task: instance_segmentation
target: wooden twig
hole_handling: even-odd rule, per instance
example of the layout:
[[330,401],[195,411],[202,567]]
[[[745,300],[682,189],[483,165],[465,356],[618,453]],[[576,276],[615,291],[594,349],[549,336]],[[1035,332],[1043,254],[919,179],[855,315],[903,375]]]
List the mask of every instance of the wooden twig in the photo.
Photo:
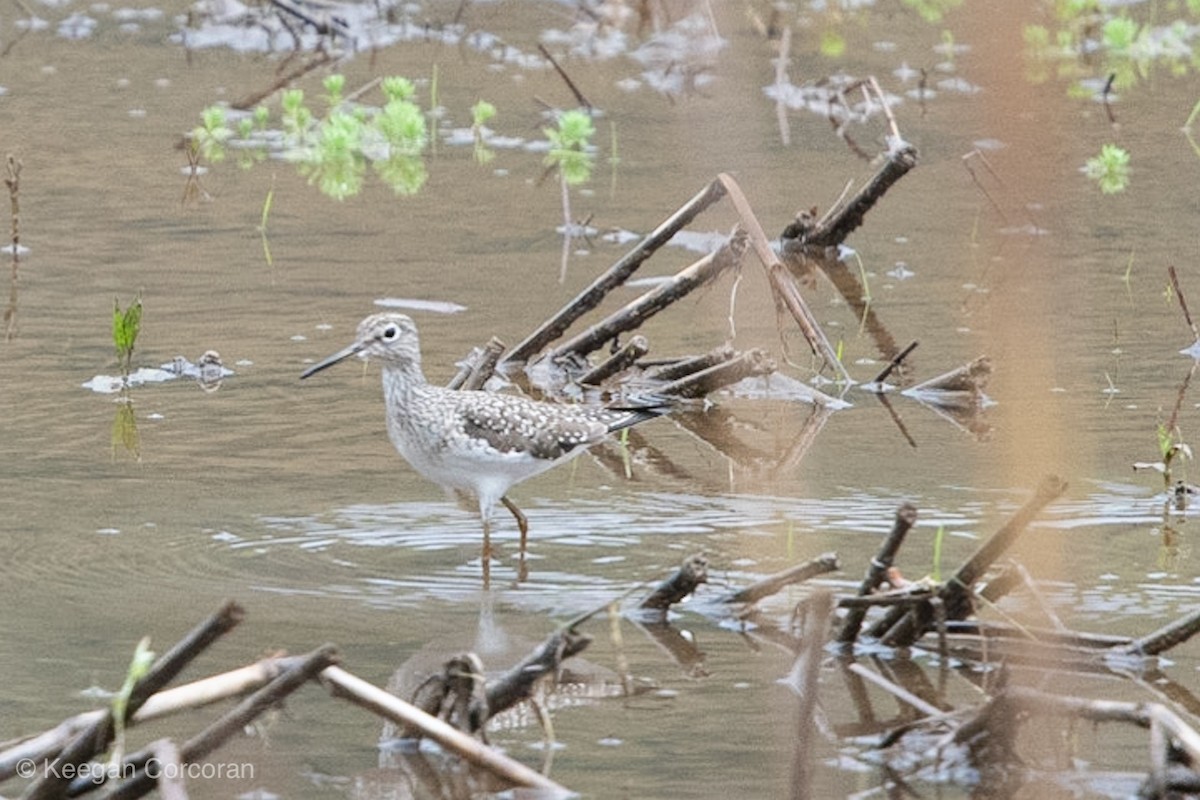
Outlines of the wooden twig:
[[981,356],[964,365],[904,390],[902,394],[932,406],[953,409],[965,409],[978,407],[983,398],[983,391],[990,379],[992,368],[990,359],[986,356]]
[[499,359],[505,348],[504,343],[496,337],[492,337],[483,348],[474,350],[465,360],[459,370],[447,385],[450,389],[481,390],[494,373]]
[[863,224],[866,215],[891,187],[918,164],[918,155],[915,148],[897,136],[892,140],[884,163],[872,178],[831,218],[824,225],[809,227],[802,222],[792,223],[783,232],[780,238],[795,240],[795,245],[816,248],[838,247],[855,230]]
[[[193,763],[206,757],[232,737],[241,733],[248,724],[265,712],[275,707],[286,697],[338,661],[334,645],[326,644],[303,657],[296,663],[265,686],[244,699],[235,707],[179,746],[179,759],[185,763]],[[154,789],[157,776],[143,770],[123,781],[105,794],[104,800],[134,800]],[[154,751],[145,751],[131,756],[129,760],[134,763],[148,763]]]
[[743,229],[748,232],[751,244],[768,275],[776,299],[792,314],[814,353],[818,354],[824,362],[838,373],[840,379],[847,384],[852,382],[797,288],[786,268],[775,254],[763,230],[745,196],[734,179],[726,173],[721,173],[716,181],[723,186],[739,215]]
[[725,343],[711,351],[701,355],[684,358],[676,359],[663,363],[647,364],[642,376],[645,380],[665,382],[670,382],[727,361],[735,355],[735,351],[731,344]]
[[597,306],[612,289],[622,284],[658,249],[664,245],[699,214],[724,196],[724,188],[719,181],[713,181],[641,241],[627,254],[594,281],[562,309],[525,338],[501,362],[501,368],[528,361],[551,342],[559,338],[574,321]]
[[[908,503],[903,503],[897,511],[893,527],[876,554],[870,561],[865,577],[859,587],[857,595],[863,597],[870,595],[885,579],[894,559],[908,532],[916,522],[918,513],[916,507]],[[851,608],[843,621],[841,631],[837,639],[838,643],[844,646],[851,645],[857,637],[867,609]]]
[[903,362],[905,358],[915,350],[918,345],[918,341],[914,340],[906,347],[894,356],[886,367],[868,383],[881,387],[883,383],[892,372]]
[[[1171,265],[1168,268],[1168,273],[1174,293],[1181,307],[1185,320],[1189,326],[1195,340],[1200,341],[1200,332],[1190,313],[1186,300],[1181,288],[1175,266]],[[15,245],[15,221],[14,219],[14,247]]]
[[578,379],[578,383],[589,386],[597,386],[613,376],[629,368],[635,362],[649,352],[649,345],[647,339],[639,334],[631,337],[627,343],[607,359],[587,372]]
[[806,562],[766,577],[748,586],[719,598],[718,602],[728,604],[745,604],[754,603],[779,591],[789,585],[806,581],[816,576],[841,569],[838,558],[835,552],[828,552]]
[[1200,630],[1200,609],[1151,633],[1115,649],[1123,654],[1152,656],[1160,654],[1187,640]]
[[637,328],[649,318],[682,297],[714,280],[727,270],[736,270],[747,247],[746,233],[735,229],[727,241],[718,248],[677,273],[668,281],[657,286],[640,297],[551,351],[547,357],[554,363],[570,356],[587,356],[621,333]]
[[537,48],[544,58],[548,61],[565,83],[575,98],[578,105],[590,111],[593,107],[580,90],[575,83],[548,51],[543,44],[539,43]]
[[[943,586],[937,594],[946,607],[947,620],[964,619],[972,610],[970,595],[974,584],[983,574],[1016,540],[1042,509],[1065,491],[1066,483],[1055,475],[1042,480],[1032,498],[1014,514],[1008,522],[979,547],[976,551]],[[882,636],[883,643],[896,648],[911,645],[924,631],[927,621],[922,614],[910,611]]]
[[642,610],[665,611],[691,594],[702,584],[706,583],[708,578],[708,558],[702,554],[696,554],[687,558],[676,572],[664,580],[644,599],[639,603],[638,608]]
[[660,395],[687,398],[702,398],[717,390],[736,383],[748,377],[771,374],[777,370],[776,364],[764,351],[754,348],[735,357],[656,388],[655,392]]
[[[159,692],[151,696],[127,721],[126,726],[141,724],[183,711],[196,709],[234,697],[238,697],[263,686],[283,671],[296,665],[300,657],[274,657],[264,659],[254,664]],[[52,729],[14,744],[0,752],[0,783],[14,776],[21,761],[41,763],[60,751],[71,738],[86,727],[94,724],[105,716],[106,710],[96,710],[79,714],[65,720]]]
[[320,675],[321,683],[327,687],[334,696],[349,700],[386,719],[391,720],[403,726],[412,725],[420,728],[423,735],[464,760],[501,778],[516,786],[533,788],[546,792],[548,797],[559,798],[570,796],[570,792],[557,783],[445,723],[423,712],[397,697],[338,667],[328,667]]
[[569,628],[561,628],[553,633],[528,655],[498,678],[488,682],[485,690],[489,717],[494,716],[531,697],[534,685],[545,676],[558,670],[563,661],[580,653],[592,643],[592,637]]
[[[165,654],[159,657],[146,675],[135,684],[126,704],[126,716],[132,716],[155,693],[176,677],[191,661],[218,638],[240,623],[244,613],[239,605],[230,601],[190,632]],[[71,778],[83,772],[82,767],[98,753],[107,748],[114,734],[112,715],[110,708],[98,719],[75,735],[54,760],[25,790],[21,800],[45,800],[62,796]]]

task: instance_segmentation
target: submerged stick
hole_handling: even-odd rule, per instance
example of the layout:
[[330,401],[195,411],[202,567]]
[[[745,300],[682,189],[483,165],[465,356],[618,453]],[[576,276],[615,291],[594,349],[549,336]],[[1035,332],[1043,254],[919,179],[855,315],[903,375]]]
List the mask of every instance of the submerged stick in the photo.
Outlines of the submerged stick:
[[787,683],[796,691],[800,699],[796,715],[797,727],[792,759],[791,780],[791,797],[795,800],[806,800],[814,796],[813,777],[813,751],[818,728],[814,723],[819,675],[826,629],[832,606],[832,595],[828,592],[820,592],[812,597],[808,603],[802,633],[802,646]]
[[[856,594],[860,597],[870,595],[886,578],[887,570],[892,566],[894,559],[908,532],[916,522],[918,514],[916,507],[909,503],[903,503],[896,513],[893,528],[870,562],[865,576]],[[863,620],[866,614],[867,608],[851,608],[846,615],[837,642],[843,646],[852,644],[857,637]]]
[[680,271],[668,281],[656,287],[607,317],[551,351],[547,357],[554,363],[570,355],[587,356],[621,333],[637,328],[652,316],[682,297],[711,282],[727,270],[737,269],[747,247],[747,235],[737,228],[721,246]]
[[713,181],[641,241],[635,247],[552,317],[541,325],[514,348],[501,362],[502,369],[513,364],[526,362],[551,342],[559,338],[573,322],[597,306],[611,290],[625,282],[647,259],[704,210],[722,198],[726,192],[719,181]]

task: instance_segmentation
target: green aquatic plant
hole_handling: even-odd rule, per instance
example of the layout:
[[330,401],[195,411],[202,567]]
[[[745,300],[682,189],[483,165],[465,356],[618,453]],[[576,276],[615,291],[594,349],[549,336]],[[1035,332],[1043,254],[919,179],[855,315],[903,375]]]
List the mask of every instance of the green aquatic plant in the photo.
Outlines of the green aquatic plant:
[[932,564],[930,574],[931,579],[937,583],[941,583],[941,571],[943,547],[945,536],[945,525],[939,525],[935,535],[933,545]]
[[472,108],[472,132],[474,141],[473,156],[478,163],[485,164],[493,160],[495,156],[494,152],[484,142],[484,129],[486,125],[497,113],[495,106],[485,100],[479,100]]
[[114,300],[114,310],[112,324],[112,336],[118,360],[125,375],[129,374],[135,342],[139,333],[143,307],[140,292],[123,312],[120,307],[119,300]]
[[201,156],[212,163],[216,163],[224,159],[226,143],[233,137],[234,131],[228,126],[226,116],[226,109],[219,105],[213,105],[203,110],[201,114],[201,124],[193,130],[192,138]]
[[903,4],[916,12],[925,22],[933,24],[941,22],[946,14],[962,5],[963,0],[902,0]]
[[570,187],[586,183],[590,179],[594,161],[594,149],[591,140],[595,133],[595,129],[591,116],[583,110],[576,109],[564,112],[558,116],[556,127],[542,129],[551,146],[545,160],[547,166],[558,170],[564,182]]
[[1147,78],[1159,67],[1176,76],[1186,75],[1200,68],[1200,56],[1196,49],[1200,31],[1195,19],[1200,13],[1200,2],[1189,0],[1185,5],[1174,1],[1160,8],[1158,4],[1101,3],[1096,0],[1046,0],[1054,8],[1048,25],[1028,25],[1024,32],[1027,75],[1034,81],[1046,80],[1051,74],[1069,82],[1067,91],[1070,96],[1088,99],[1096,96],[1096,82],[1106,76],[1112,76],[1105,84],[1104,93],[1128,90]]
[[379,107],[362,104],[346,96],[344,75],[329,75],[323,82],[326,111],[320,116],[308,105],[303,89],[289,89],[280,95],[279,137],[270,137],[270,113],[263,106],[236,121],[236,134],[225,122],[225,109],[216,105],[202,112],[202,123],[193,134],[203,153],[211,162],[221,160],[233,136],[238,138],[239,163],[246,167],[264,159],[270,149],[297,165],[297,169],[328,196],[341,201],[361,191],[369,163],[377,175],[399,194],[412,194],[420,190],[428,177],[422,159],[430,140],[427,115],[415,104],[416,87],[404,77],[387,77],[378,82],[385,102]]
[[119,774],[125,746],[125,727],[129,701],[136,686],[150,671],[155,659],[156,655],[150,648],[150,636],[141,639],[136,647],[121,688],[112,699],[111,706],[114,739],[110,764]]
[[1113,144],[1105,144],[1098,155],[1087,160],[1084,169],[1085,175],[1098,183],[1102,192],[1106,194],[1118,193],[1126,189],[1130,180],[1129,154],[1125,149]]

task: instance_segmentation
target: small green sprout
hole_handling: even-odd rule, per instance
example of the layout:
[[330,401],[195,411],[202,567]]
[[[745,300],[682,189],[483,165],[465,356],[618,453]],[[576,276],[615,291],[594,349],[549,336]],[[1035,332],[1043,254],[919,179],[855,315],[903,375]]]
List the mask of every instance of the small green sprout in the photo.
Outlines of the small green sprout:
[[225,107],[218,105],[213,105],[204,109],[201,114],[201,125],[195,128],[192,134],[193,140],[197,143],[200,154],[210,162],[215,163],[223,160],[225,153],[225,143],[235,134],[227,125]]
[[493,151],[487,147],[484,141],[484,127],[497,113],[495,106],[485,100],[479,100],[472,108],[472,130],[474,141],[473,155],[476,161],[481,164],[485,164],[494,159],[495,155]]
[[331,74],[324,79],[323,85],[326,91],[326,99],[330,107],[334,108],[340,105],[343,101],[343,94],[345,83],[345,76],[340,74]]
[[567,185],[579,185],[590,179],[593,162],[593,156],[591,150],[591,138],[596,132],[590,115],[581,110],[571,110],[559,115],[557,128],[545,128],[543,132],[551,144],[551,148],[545,159],[546,166],[557,167]]
[[1129,153],[1119,146],[1112,144],[1104,144],[1101,149],[1100,154],[1089,159],[1084,168],[1085,175],[1098,183],[1102,192],[1106,194],[1118,193],[1127,188],[1130,176]]
[[112,766],[119,771],[123,758],[125,738],[125,726],[129,699],[138,682],[148,674],[154,662],[156,655],[150,648],[150,636],[140,640],[131,661],[122,687],[114,697],[111,704],[114,733],[114,742],[111,761]]
[[135,342],[140,330],[140,323],[142,315],[142,302],[140,292],[123,312],[119,305],[119,300],[114,300],[114,310],[112,328],[112,335],[118,359],[125,375],[129,374]]

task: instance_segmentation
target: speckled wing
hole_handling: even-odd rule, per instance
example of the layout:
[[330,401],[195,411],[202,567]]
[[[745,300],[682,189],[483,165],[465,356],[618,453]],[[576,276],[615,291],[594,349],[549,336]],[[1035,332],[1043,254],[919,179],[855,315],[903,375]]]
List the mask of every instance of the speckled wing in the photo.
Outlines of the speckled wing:
[[505,452],[523,451],[536,458],[554,461],[566,455],[576,448],[594,443],[604,438],[611,429],[604,415],[589,410],[532,401],[513,395],[491,395],[484,392],[470,393],[472,402],[459,407],[464,432],[468,435],[485,441],[498,451]]

